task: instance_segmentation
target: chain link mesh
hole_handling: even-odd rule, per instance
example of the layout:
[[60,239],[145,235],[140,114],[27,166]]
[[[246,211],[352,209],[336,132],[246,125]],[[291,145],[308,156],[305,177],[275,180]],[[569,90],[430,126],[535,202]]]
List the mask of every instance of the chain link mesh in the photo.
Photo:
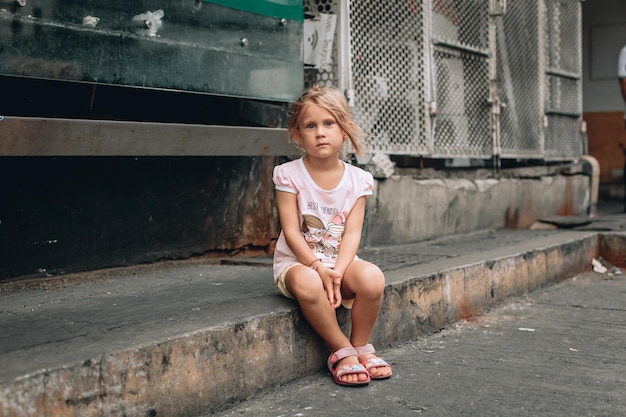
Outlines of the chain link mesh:
[[502,106],[500,118],[500,136],[501,156],[506,157],[541,157],[543,150],[543,131],[541,127],[543,116],[541,92],[542,78],[542,63],[540,59],[540,4],[535,2],[508,1],[506,14],[496,19],[496,31],[498,88]]
[[390,154],[409,154],[428,153],[427,138],[429,123],[425,101],[427,81],[426,83],[424,52],[424,17],[425,9],[421,3],[402,0],[390,1],[354,1],[350,2],[352,68],[354,93],[355,117],[365,130],[370,133],[370,148],[372,152],[380,151]]
[[462,3],[456,0],[432,0],[432,40],[435,45],[433,53],[435,68],[435,84],[437,108],[437,115],[434,127],[434,142],[432,152],[433,156],[489,158],[493,152],[493,141],[491,125],[489,98],[489,36],[489,0],[470,0]]
[[547,37],[545,55],[547,59],[545,83],[545,109],[548,120],[545,139],[545,153],[546,159],[557,159],[580,156],[584,149],[584,138],[580,130],[582,101],[581,88],[581,60],[579,51],[581,10],[579,0],[546,0],[546,33]]
[[493,151],[491,132],[488,79],[488,64],[486,59],[475,56],[471,54],[459,53],[441,48],[434,51],[434,59],[436,70],[437,103],[438,109],[435,121],[433,155],[441,157],[465,157],[470,156],[482,158],[489,158]]
[[456,44],[472,48],[481,49],[488,48],[489,0],[432,0],[432,35],[434,40],[446,41],[452,44]]
[[[491,0],[394,0],[388,1],[360,0],[349,2],[349,28],[337,24],[337,31],[350,31],[350,65],[355,120],[370,134],[369,151],[391,154],[420,155],[438,158],[491,158],[496,151],[504,158],[569,159],[582,155],[584,139],[580,132],[581,110],[580,3],[576,0],[508,1],[506,14],[493,18],[490,14]],[[318,84],[339,86],[337,35],[334,42],[333,65],[329,70],[305,68],[305,86]],[[340,0],[303,0],[305,14],[315,16],[321,13],[339,14]],[[497,97],[503,104],[499,116],[493,117],[493,98]],[[490,80],[490,67],[495,61],[495,80]],[[490,30],[495,32],[495,41],[490,38]]]

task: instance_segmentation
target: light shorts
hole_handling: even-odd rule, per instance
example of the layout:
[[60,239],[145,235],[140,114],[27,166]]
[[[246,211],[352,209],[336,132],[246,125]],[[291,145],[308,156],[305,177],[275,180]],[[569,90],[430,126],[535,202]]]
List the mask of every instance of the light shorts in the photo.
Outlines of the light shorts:
[[[286,297],[291,299],[295,299],[289,292],[286,287],[285,283],[285,279],[286,275],[291,268],[298,265],[305,265],[298,263],[287,266],[278,277],[277,281],[277,285],[279,290],[282,295]],[[354,303],[354,299],[342,299],[342,306],[347,309],[351,309]]]

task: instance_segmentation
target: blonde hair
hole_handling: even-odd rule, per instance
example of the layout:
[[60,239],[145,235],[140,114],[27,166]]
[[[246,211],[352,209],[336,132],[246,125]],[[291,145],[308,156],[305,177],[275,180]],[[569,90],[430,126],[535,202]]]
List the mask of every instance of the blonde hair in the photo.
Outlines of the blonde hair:
[[361,128],[353,121],[347,101],[344,95],[337,89],[333,87],[319,86],[312,86],[303,92],[299,99],[293,103],[291,107],[287,124],[287,129],[290,137],[290,141],[296,145],[300,150],[301,148],[294,138],[298,127],[301,114],[308,104],[314,104],[327,111],[336,119],[337,123],[343,132],[347,135],[355,150],[356,154],[360,156],[364,154],[364,148],[365,134]]

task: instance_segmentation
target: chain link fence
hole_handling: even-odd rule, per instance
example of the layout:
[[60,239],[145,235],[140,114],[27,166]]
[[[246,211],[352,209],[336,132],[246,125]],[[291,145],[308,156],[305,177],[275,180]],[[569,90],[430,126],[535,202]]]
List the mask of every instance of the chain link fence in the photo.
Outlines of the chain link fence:
[[581,117],[582,101],[581,63],[582,59],[580,50],[581,34],[580,24],[581,20],[581,9],[580,2],[572,0],[567,1],[559,0],[545,0],[546,26],[546,38],[544,54],[546,58],[545,99],[545,110],[547,118],[547,125],[545,139],[545,155],[547,159],[560,159],[580,155],[585,150],[578,121]]
[[500,148],[502,157],[515,158],[543,158],[544,139],[543,84],[543,71],[544,65],[542,33],[543,18],[539,2],[513,2],[509,1],[505,15],[495,19],[496,33],[496,44],[497,86],[501,102],[500,123]]
[[434,81],[436,96],[436,111],[434,119],[434,140],[431,154],[435,157],[465,157],[488,158],[493,154],[493,142],[489,85],[489,0],[471,0],[463,2],[452,0],[433,0],[431,8],[432,23],[431,34],[431,41],[434,47],[432,57],[436,69]]
[[[507,158],[561,160],[575,159],[585,152],[585,138],[582,132],[581,53],[581,8],[579,0],[538,0],[530,1],[478,0],[404,0],[376,1],[304,0],[305,16],[314,19],[323,13],[338,15],[332,66],[325,69],[305,68],[305,85],[319,84],[332,85],[345,89],[351,102],[356,120],[370,135],[370,152],[443,158]],[[346,53],[348,57],[347,65],[337,65]]]

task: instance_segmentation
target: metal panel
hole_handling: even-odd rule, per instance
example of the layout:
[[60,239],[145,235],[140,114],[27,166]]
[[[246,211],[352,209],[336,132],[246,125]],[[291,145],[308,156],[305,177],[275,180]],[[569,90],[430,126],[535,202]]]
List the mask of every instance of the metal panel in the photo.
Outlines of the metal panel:
[[[370,152],[439,157],[469,156],[487,158],[493,153],[489,80],[489,0],[475,0],[460,8],[454,0],[442,0],[407,2],[397,0],[389,2],[369,1],[349,2],[349,27],[339,26],[339,31],[348,31],[350,35],[351,77],[347,84],[353,87],[354,118],[370,135]],[[307,70],[306,84],[338,84],[338,68],[334,65],[331,71]],[[305,4],[305,13],[338,13],[340,2],[327,0],[307,0]]]
[[296,155],[297,151],[288,143],[286,129],[211,126],[158,123],[124,122],[5,117],[0,123],[0,155],[5,156],[229,156]]
[[446,50],[442,48],[434,51],[434,61],[436,66],[437,98],[437,116],[435,122],[433,156],[446,157],[470,157],[487,158],[491,157],[493,149],[491,119],[491,107],[489,101],[488,63],[485,58],[453,50]]
[[[302,43],[302,22],[281,17],[293,15],[293,0],[280,7],[273,2],[256,2],[245,9],[272,14],[268,16],[196,0],[165,2],[155,0],[114,2],[103,0],[80,0],[70,1],[51,0],[41,2],[29,1],[21,8],[15,2],[5,1],[0,6],[0,73],[8,75],[67,80],[186,91],[283,101],[288,101],[297,97],[303,86]],[[280,78],[280,83],[271,82]]]
[[[533,2],[474,0],[461,2],[456,0],[426,0],[421,2],[350,2],[350,24],[355,113],[362,125],[372,133],[374,151],[444,158],[487,158],[571,159],[582,155],[584,138],[580,133],[581,112],[580,5],[577,0],[540,0]],[[315,0],[316,5],[333,4],[330,0]],[[324,76],[331,84],[333,76]]]
[[[342,82],[342,68],[337,64],[342,52],[337,50],[343,46],[336,35],[334,63],[331,71],[306,69],[305,85],[320,84],[347,87],[355,119],[369,135],[369,151],[393,154],[428,154],[428,134],[430,127],[426,97],[430,97],[428,66],[429,58],[425,53],[425,23],[427,8],[419,2],[408,2],[396,0],[387,2],[373,1],[349,1],[349,18],[341,16],[338,32],[349,33],[349,45],[343,47],[349,51],[350,65],[346,81]],[[320,13],[340,13],[341,1],[321,0],[305,0],[305,13],[312,15]]]
[[502,107],[500,115],[500,137],[501,157],[506,158],[543,158],[544,132],[543,128],[544,112],[543,86],[544,72],[543,36],[544,26],[540,2],[509,1],[505,15],[496,18],[498,88]]
[[425,19],[427,11],[424,2],[409,2],[396,0],[387,2],[373,1],[351,1],[351,43],[355,112],[357,119],[371,136],[370,147],[372,152],[381,151],[390,154],[428,154],[428,141],[430,126],[426,97],[429,96],[428,60],[425,56]]
[[[303,18],[300,0],[282,0],[278,1],[272,0],[257,0],[253,1],[245,0],[201,0],[202,2],[209,3],[219,4],[223,6],[239,10],[243,10],[271,17],[275,17],[294,20],[294,21],[301,22]],[[196,5],[201,1],[193,0]]]
[[546,159],[559,159],[578,158],[583,154],[585,147],[585,138],[581,131],[582,117],[582,75],[581,38],[581,6],[579,0],[545,0],[546,26],[546,33],[547,39],[545,43],[546,66],[545,89],[545,107],[547,123],[545,146],[545,153]]
[[493,155],[493,134],[489,85],[490,79],[489,65],[490,54],[489,29],[490,20],[489,11],[489,0],[475,0],[460,2],[453,0],[432,0],[432,40],[435,47],[433,55],[435,66],[437,113],[434,130],[434,141],[433,156],[446,157],[466,157],[489,158]]

